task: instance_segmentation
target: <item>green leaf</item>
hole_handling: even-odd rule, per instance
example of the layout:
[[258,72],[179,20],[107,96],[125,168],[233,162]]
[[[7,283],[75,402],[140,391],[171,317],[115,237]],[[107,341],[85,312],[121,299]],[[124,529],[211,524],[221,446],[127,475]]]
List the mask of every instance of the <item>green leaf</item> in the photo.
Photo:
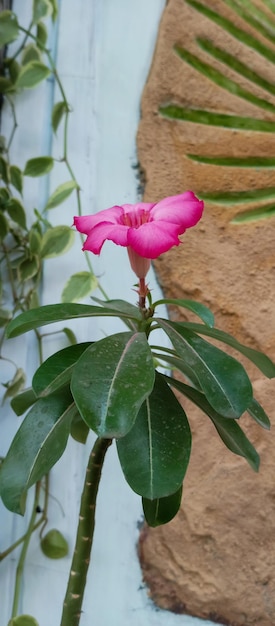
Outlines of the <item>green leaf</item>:
[[25,614],[14,617],[13,617],[13,618],[9,620],[8,625],[9,626],[39,626],[37,620],[33,617],[29,615]]
[[62,293],[62,302],[76,302],[81,299],[89,295],[92,291],[96,289],[98,285],[98,281],[94,274],[88,271],[83,271],[75,274],[70,277],[65,286]]
[[232,336],[216,328],[210,329],[203,325],[186,322],[180,322],[179,324],[185,328],[190,330],[196,333],[212,337],[214,339],[222,342],[230,346],[239,352],[243,354],[258,367],[258,368],[266,377],[271,378],[275,377],[275,364],[263,353],[248,347],[240,343]]
[[41,21],[37,23],[36,38],[37,46],[40,48],[44,49],[45,45],[46,45],[48,36],[46,25]]
[[50,69],[42,63],[38,61],[32,61],[27,64],[21,68],[17,79],[15,84],[16,88],[31,88],[35,86],[48,77],[51,73]]
[[106,438],[123,437],[132,427],[141,405],[153,388],[155,373],[152,355],[145,333],[122,332],[112,335],[94,343],[86,350],[75,366],[72,377],[71,387],[73,396],[79,411],[86,424],[100,437]]
[[18,368],[13,378],[9,383],[4,385],[6,387],[6,391],[3,398],[3,402],[8,398],[10,398],[14,396],[24,387],[26,380],[26,376],[24,371],[22,368]]
[[249,414],[259,425],[268,430],[270,429],[270,421],[268,417],[263,408],[255,398],[254,397],[250,405],[248,406],[247,411]]
[[40,544],[41,549],[45,556],[52,559],[58,559],[63,558],[67,555],[69,550],[68,543],[65,538],[60,532],[59,530],[55,529],[51,529],[43,538]]
[[71,180],[64,183],[57,187],[53,193],[51,195],[46,205],[45,209],[50,209],[54,208],[65,201],[71,194],[73,190],[77,188],[77,183],[73,180]]
[[32,256],[32,257],[25,260],[20,264],[18,269],[19,279],[23,282],[29,280],[35,276],[36,276],[40,268],[40,265],[39,260],[36,256]]
[[75,233],[70,227],[66,226],[59,225],[49,229],[45,233],[42,238],[41,247],[41,257],[45,259],[52,258],[64,253],[72,246],[74,239]]
[[22,53],[21,60],[22,66],[26,65],[32,61],[41,61],[41,53],[39,48],[34,44],[30,44],[24,48]]
[[12,316],[12,312],[6,309],[0,308],[0,327],[2,327],[6,325],[11,318]]
[[173,299],[169,298],[169,299],[165,298],[157,301],[158,302],[153,303],[152,308],[156,308],[157,306],[162,304],[166,305],[170,304],[189,309],[191,311],[201,318],[207,326],[214,327],[214,316],[210,309],[204,305],[198,302],[192,300],[182,299]]
[[77,318],[94,317],[104,317],[108,316],[113,317],[123,317],[136,319],[129,315],[124,315],[115,310],[110,309],[106,307],[95,306],[83,304],[69,303],[48,305],[24,312],[9,323],[7,330],[7,337],[14,337],[28,331],[54,322]]
[[52,9],[51,2],[48,0],[33,0],[33,21],[34,23],[38,23],[41,19],[43,19],[47,17],[52,14]]
[[72,401],[71,394],[62,390],[62,393],[39,399],[26,416],[15,436],[1,468],[0,477],[0,494],[5,505],[9,510],[24,515],[27,489],[43,477],[53,466],[61,456],[66,446],[70,430],[70,425],[76,409]]
[[85,444],[87,440],[88,435],[90,431],[89,427],[87,425],[83,420],[80,414],[78,412],[74,417],[74,419],[72,420],[70,433],[74,440],[75,440],[80,443]]
[[206,414],[210,418],[225,446],[233,453],[245,458],[254,471],[258,471],[260,462],[259,455],[236,421],[225,418],[215,411],[201,392],[175,379],[162,375],[168,383],[188,398]]
[[34,403],[37,399],[37,397],[32,388],[28,388],[23,391],[14,397],[12,398],[11,403],[12,408],[18,417],[24,414],[26,410],[30,408]]
[[249,156],[245,157],[209,156],[190,154],[185,155],[190,159],[200,163],[211,165],[215,165],[229,167],[256,168],[266,168],[275,169],[275,157]]
[[9,10],[5,10],[0,12],[0,48],[13,41],[19,36],[19,31],[17,18],[16,14]]
[[35,158],[28,160],[25,166],[24,173],[25,177],[26,176],[36,177],[44,175],[48,173],[52,170],[54,163],[54,159],[49,156],[43,156],[41,157]]
[[55,104],[52,111],[52,127],[55,133],[57,133],[56,132],[61,121],[64,115],[69,112],[68,109],[67,105],[65,101],[60,101]]
[[[199,381],[200,385],[212,407],[220,414],[229,418],[239,418],[251,402],[253,396],[251,383],[245,370],[241,364],[232,357],[201,338],[193,332],[186,329],[186,324],[180,323],[176,323],[159,319],[158,322],[161,327],[166,333],[170,339],[179,357],[184,360],[187,364],[194,372]],[[202,326],[211,332],[213,330],[206,326]]]
[[0,176],[6,184],[9,184],[10,180],[9,166],[6,160],[3,156],[0,156]]
[[179,510],[181,502],[182,494],[182,485],[175,493],[169,496],[163,498],[159,498],[154,500],[150,500],[145,498],[142,499],[143,509],[146,521],[150,527],[156,527],[165,524],[169,522],[175,517]]
[[120,299],[104,301],[94,297],[91,299],[106,308],[109,308],[116,311],[122,315],[126,315],[130,318],[138,320],[142,320],[142,315],[138,307],[126,301]]
[[77,344],[77,339],[75,334],[70,328],[64,327],[62,330],[63,334],[64,333],[68,340],[71,345],[73,345]]
[[20,194],[22,195],[23,187],[23,176],[22,172],[19,167],[18,167],[14,165],[10,166],[10,173],[11,183]]
[[11,80],[3,76],[0,76],[0,93],[4,94],[5,93],[11,91],[13,88],[13,84]]
[[8,233],[9,231],[9,225],[3,213],[0,210],[0,241],[3,241]]
[[54,22],[57,18],[58,14],[58,0],[49,0],[50,3],[52,7],[52,19]]
[[92,344],[89,341],[71,346],[69,346],[57,352],[44,361],[34,374],[32,382],[33,390],[37,396],[46,396],[52,393],[70,383],[73,369],[76,363],[85,350]]
[[135,492],[148,499],[153,500],[171,495],[180,488],[188,466],[191,448],[191,434],[189,424],[184,411],[173,393],[161,375],[157,373],[153,391],[143,404],[132,428],[128,434],[117,442],[117,446],[120,463],[127,482]]
[[16,82],[20,69],[20,64],[13,58],[7,58],[4,60],[4,64],[8,71],[11,82],[14,83]]
[[29,232],[29,246],[31,254],[40,254],[42,239],[41,235],[35,227],[33,227]]
[[23,229],[26,230],[27,226],[26,221],[26,215],[25,210],[21,202],[16,198],[13,197],[8,201],[6,209],[11,219],[16,223]]

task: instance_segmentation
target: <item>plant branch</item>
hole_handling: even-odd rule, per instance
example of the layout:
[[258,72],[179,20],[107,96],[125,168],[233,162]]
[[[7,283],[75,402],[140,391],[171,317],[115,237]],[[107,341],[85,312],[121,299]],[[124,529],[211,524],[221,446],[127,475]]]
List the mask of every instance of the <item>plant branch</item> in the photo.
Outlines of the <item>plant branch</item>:
[[67,588],[64,601],[61,622],[60,626],[78,626],[81,615],[81,610],[83,599],[92,546],[95,523],[95,517],[96,499],[104,460],[108,447],[112,444],[112,439],[104,439],[98,438],[95,443],[89,458],[82,495],[79,516],[79,520],[75,546]]

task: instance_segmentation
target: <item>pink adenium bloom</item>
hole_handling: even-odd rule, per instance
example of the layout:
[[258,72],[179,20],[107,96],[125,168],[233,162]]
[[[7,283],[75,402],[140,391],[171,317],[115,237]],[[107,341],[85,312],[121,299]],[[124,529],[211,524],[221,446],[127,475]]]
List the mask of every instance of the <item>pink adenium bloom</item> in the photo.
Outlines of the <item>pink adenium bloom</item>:
[[157,203],[147,203],[141,202],[133,205],[129,204],[111,207],[96,214],[74,218],[74,224],[79,232],[87,235],[83,249],[99,254],[105,241],[110,240],[119,245],[127,247],[132,269],[140,279],[145,277],[149,269],[151,261],[174,246],[178,246],[181,242],[179,236],[183,234],[186,229],[196,225],[202,216],[203,208],[203,202],[198,199],[191,190],[181,194],[165,198]]

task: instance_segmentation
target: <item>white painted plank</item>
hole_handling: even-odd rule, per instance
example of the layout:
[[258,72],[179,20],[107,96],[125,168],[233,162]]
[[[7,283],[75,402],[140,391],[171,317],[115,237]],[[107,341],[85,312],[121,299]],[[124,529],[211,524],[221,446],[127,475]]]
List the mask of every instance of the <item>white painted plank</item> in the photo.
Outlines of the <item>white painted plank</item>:
[[[166,0],[105,0],[81,1],[64,0],[60,3],[61,13],[57,44],[52,44],[53,53],[57,52],[58,67],[73,113],[70,120],[69,149],[72,165],[81,186],[84,214],[97,211],[117,203],[134,202],[137,197],[137,183],[133,166],[136,162],[135,138],[139,117],[140,98],[152,58],[159,20]],[[99,495],[94,549],[85,598],[81,626],[124,626],[130,622],[132,626],[200,626],[211,626],[208,622],[157,610],[150,601],[144,588],[136,550],[138,523],[142,520],[141,500],[130,490],[122,476],[113,445],[108,453]],[[33,538],[28,556],[20,610],[33,614],[41,626],[58,624],[69,569],[85,467],[93,436],[85,447],[70,440],[66,453],[52,471],[50,491],[49,527],[58,527],[70,541],[70,557],[59,561],[49,561],[39,551],[37,535]],[[59,99],[56,88],[54,94],[49,80],[36,91],[36,96],[26,93],[21,96],[18,108],[21,125],[14,146],[15,162],[21,165],[31,156],[52,152],[56,159],[62,155],[61,134],[50,147],[48,126],[52,101]],[[135,279],[128,265],[126,250],[107,243],[100,257],[93,259],[93,265],[110,297],[120,297],[135,302],[136,297],[132,289]],[[87,268],[78,238],[72,251],[62,258],[45,262],[43,303],[58,302],[65,281],[73,272]],[[49,180],[32,181],[27,185],[26,196],[30,207],[35,205],[39,197],[41,208],[45,204],[49,187],[50,191],[68,178],[63,165],[57,164]],[[1,617],[4,626],[8,622],[16,561],[12,557],[0,565]],[[121,329],[120,323],[101,321],[70,323],[80,340],[94,339]],[[25,530],[27,520],[14,517],[2,508],[0,512],[4,539],[3,547]],[[29,378],[35,366],[35,354],[32,339],[25,337],[9,345],[9,352],[17,355],[19,344],[23,366],[28,366]],[[49,216],[53,224],[70,224],[77,208],[72,196],[64,205],[52,211]],[[8,409],[4,416],[5,438],[1,444],[3,454],[17,427],[18,421]],[[17,0],[13,7],[24,19],[31,3]],[[152,270],[148,279],[156,297],[160,295]],[[48,354],[63,344],[49,340],[46,347]],[[21,123],[27,119],[32,120],[28,127]]]

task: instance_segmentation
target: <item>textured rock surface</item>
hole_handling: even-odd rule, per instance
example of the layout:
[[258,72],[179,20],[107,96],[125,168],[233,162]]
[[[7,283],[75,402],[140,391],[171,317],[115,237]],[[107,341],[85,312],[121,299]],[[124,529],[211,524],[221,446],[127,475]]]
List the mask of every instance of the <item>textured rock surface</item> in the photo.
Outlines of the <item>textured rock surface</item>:
[[[143,531],[140,544],[141,560],[145,578],[153,598],[160,605],[178,612],[186,612],[237,626],[274,626],[275,620],[275,461],[274,432],[268,433],[242,418],[242,423],[261,455],[261,472],[256,476],[243,460],[223,448],[211,424],[193,406],[188,412],[194,435],[193,454],[185,483],[182,509],[178,517],[166,527]],[[187,153],[214,156],[275,156],[275,134],[222,128],[193,123],[167,120],[159,115],[158,107],[172,102],[184,106],[275,121],[275,115],[229,93],[182,61],[172,50],[175,43],[183,46],[239,83],[242,87],[275,104],[275,98],[199,50],[195,40],[197,36],[206,37],[233,54],[268,80],[274,83],[274,66],[253,50],[245,46],[182,0],[170,0],[163,17],[153,64],[142,102],[142,117],[138,137],[139,160],[146,176],[145,200],[150,201],[191,188],[196,192],[237,191],[275,186],[274,169],[224,167],[203,164],[188,159]],[[167,297],[190,297],[206,303],[215,313],[218,326],[234,334],[238,339],[275,357],[275,317],[274,313],[275,261],[275,217],[245,224],[233,225],[230,220],[243,208],[234,203],[225,207],[206,202],[205,214],[199,226],[185,234],[183,245],[170,251],[156,262],[157,277]],[[256,395],[275,422],[275,381],[265,381],[256,369],[248,366],[249,372],[255,382]],[[220,13],[251,34],[256,32],[220,0],[204,0],[205,4]],[[261,38],[271,50],[273,44]],[[259,0],[254,5],[264,7]]]

